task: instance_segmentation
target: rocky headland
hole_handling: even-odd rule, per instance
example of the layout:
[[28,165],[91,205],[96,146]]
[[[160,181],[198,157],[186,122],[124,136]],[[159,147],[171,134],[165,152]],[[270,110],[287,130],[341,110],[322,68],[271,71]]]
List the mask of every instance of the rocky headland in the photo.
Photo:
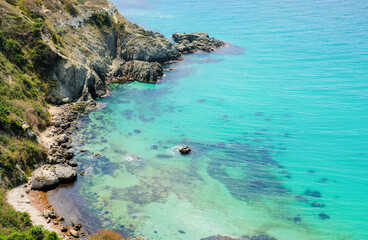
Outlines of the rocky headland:
[[176,47],[179,52],[183,54],[189,53],[193,53],[201,50],[207,52],[213,52],[218,48],[228,45],[226,42],[212,38],[209,37],[208,33],[196,32],[194,33],[173,33],[172,37],[177,43]]

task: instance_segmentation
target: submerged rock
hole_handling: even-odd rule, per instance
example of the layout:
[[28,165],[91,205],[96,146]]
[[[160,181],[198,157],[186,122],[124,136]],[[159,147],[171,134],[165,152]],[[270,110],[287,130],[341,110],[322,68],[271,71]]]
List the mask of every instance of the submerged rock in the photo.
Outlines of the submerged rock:
[[172,38],[178,43],[176,46],[179,52],[182,53],[192,53],[201,50],[208,52],[213,52],[217,48],[224,47],[227,43],[223,41],[214,39],[209,37],[208,33],[196,32],[194,33],[173,33]]
[[311,197],[319,198],[321,197],[321,193],[318,191],[312,191],[308,189],[309,190],[306,190],[304,194],[308,196],[313,196]]
[[234,238],[226,236],[221,235],[218,235],[209,237],[205,238],[200,239],[202,240],[241,240],[241,238]]
[[276,240],[278,239],[269,236],[263,235],[248,237],[250,236],[244,236],[240,238],[235,238],[227,236],[221,235],[215,235],[217,236],[206,237],[208,238],[203,238],[200,240]]
[[330,216],[325,213],[321,212],[323,213],[319,213],[319,218],[323,220],[326,220],[330,218]]
[[321,207],[321,208],[325,206],[325,204],[317,202],[312,202],[310,205],[313,207]]

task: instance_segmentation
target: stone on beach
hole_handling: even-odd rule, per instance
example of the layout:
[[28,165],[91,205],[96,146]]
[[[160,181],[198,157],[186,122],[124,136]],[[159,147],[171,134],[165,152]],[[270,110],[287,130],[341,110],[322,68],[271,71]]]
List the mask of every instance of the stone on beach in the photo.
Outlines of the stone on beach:
[[48,218],[55,219],[57,217],[55,213],[56,212],[54,212],[50,210],[45,210],[42,212],[42,216],[46,219]]
[[51,188],[57,186],[59,182],[59,179],[55,172],[51,169],[49,165],[45,166],[37,169],[33,172],[30,183],[31,183],[31,188],[34,189],[42,189]]
[[50,189],[55,187],[60,183],[65,183],[74,181],[76,179],[77,175],[76,171],[71,167],[70,166],[56,165],[57,166],[49,165],[44,165],[33,172],[30,182],[31,188],[37,190],[43,190]]

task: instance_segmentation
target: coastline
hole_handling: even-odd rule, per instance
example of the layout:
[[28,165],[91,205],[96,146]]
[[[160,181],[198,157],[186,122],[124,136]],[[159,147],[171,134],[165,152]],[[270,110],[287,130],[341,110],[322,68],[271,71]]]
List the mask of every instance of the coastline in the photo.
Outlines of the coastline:
[[[79,85],[84,89],[80,91],[72,84],[67,85],[64,90],[70,93],[64,96],[59,89],[55,88],[48,99],[48,103],[64,105],[48,105],[48,111],[51,116],[51,124],[42,132],[35,133],[38,144],[43,145],[47,151],[47,158],[36,165],[31,177],[28,178],[28,182],[8,191],[6,195],[7,201],[18,211],[27,212],[30,216],[33,224],[42,226],[46,229],[56,232],[61,238],[66,236],[78,238],[85,235],[80,228],[76,229],[73,222],[70,227],[64,223],[63,217],[57,215],[47,198],[47,191],[76,181],[78,176],[77,169],[78,164],[74,159],[75,151],[73,147],[76,143],[72,143],[72,135],[78,124],[78,117],[85,114],[85,110],[98,109],[98,104],[93,98],[107,96],[110,92],[106,85],[111,82],[121,83],[135,81],[150,83],[156,83],[163,75],[162,64],[183,60],[180,54],[193,53],[199,51],[212,52],[221,47],[228,46],[225,42],[209,37],[207,33],[176,33],[172,36],[177,43],[171,43],[160,34],[146,31],[139,27],[130,23],[122,18],[114,24],[125,24],[131,35],[131,39],[127,37],[128,43],[121,42],[122,53],[114,59],[103,59],[99,56],[105,64],[106,69],[103,69],[103,82],[96,74],[92,76],[86,76],[86,81]],[[64,73],[58,75],[59,88],[73,80],[80,82],[81,79],[73,79],[74,75],[67,71],[70,66],[61,60],[59,65],[54,66]],[[146,50],[135,56],[130,56],[130,51],[136,47]],[[146,49],[142,47],[148,41],[159,44]],[[99,52],[118,51],[110,46],[106,46]],[[85,69],[72,63],[73,71],[81,72]],[[114,69],[108,69],[106,65],[115,65]],[[53,217],[44,213],[48,211],[53,213]],[[87,85],[94,79],[94,86]],[[138,38],[142,43],[133,41]],[[73,226],[76,232],[72,233]],[[64,77],[67,81],[63,82]],[[111,15],[116,17],[115,13]]]
[[51,222],[50,222],[41,215],[44,210],[49,210],[53,211],[52,206],[48,203],[46,193],[41,191],[32,191],[27,194],[26,191],[27,187],[26,183],[22,185],[17,187],[7,192],[7,200],[10,205],[17,211],[24,212],[28,213],[32,222],[32,224],[36,226],[39,225],[43,226],[43,228],[50,231],[54,231],[59,235],[57,236],[63,237],[63,234],[60,229],[60,225],[55,225]]
[[[56,212],[51,204],[49,203],[47,194],[48,190],[32,190],[30,184],[31,176],[26,183],[12,189],[6,193],[7,202],[17,211],[25,212],[29,214],[33,225],[39,225],[50,231],[55,231],[59,237],[72,237],[79,238],[82,236],[86,235],[83,231],[76,233],[78,234],[71,235],[71,230],[73,227],[74,223],[68,223],[64,221],[64,217],[59,215],[60,213]],[[69,149],[73,147],[71,137],[72,133],[71,131],[75,126],[80,115],[86,113],[78,113],[73,110],[73,105],[69,104],[59,106],[51,105],[48,109],[52,119],[51,125],[46,128],[47,129],[38,135],[38,142],[46,148],[49,156],[47,164],[55,164],[53,157],[57,152],[53,151],[52,148],[59,145],[57,140],[60,135],[66,134],[68,138],[67,144],[69,145],[64,148]],[[74,166],[74,170],[77,165],[72,158],[62,164],[66,165],[68,164]],[[45,217],[45,211],[50,211],[54,213],[56,217]],[[63,126],[68,126],[65,130]],[[65,227],[62,232],[61,227]],[[67,182],[66,186],[70,184]],[[81,106],[79,103],[77,106]],[[64,187],[61,184],[60,187]]]

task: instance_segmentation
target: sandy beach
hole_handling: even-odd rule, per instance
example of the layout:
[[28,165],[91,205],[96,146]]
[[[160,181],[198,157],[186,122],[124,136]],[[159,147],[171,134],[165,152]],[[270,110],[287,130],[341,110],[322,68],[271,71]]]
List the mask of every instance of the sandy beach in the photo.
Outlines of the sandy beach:
[[54,225],[52,221],[48,223],[48,220],[41,215],[44,210],[52,210],[51,205],[47,203],[47,198],[45,192],[37,191],[32,191],[27,194],[26,191],[28,185],[24,184],[11,190],[7,194],[7,201],[11,204],[14,209],[21,212],[25,212],[29,214],[32,221],[33,225],[40,225],[44,227],[44,228],[48,230],[57,232],[59,236],[63,235],[60,230],[60,225]]

